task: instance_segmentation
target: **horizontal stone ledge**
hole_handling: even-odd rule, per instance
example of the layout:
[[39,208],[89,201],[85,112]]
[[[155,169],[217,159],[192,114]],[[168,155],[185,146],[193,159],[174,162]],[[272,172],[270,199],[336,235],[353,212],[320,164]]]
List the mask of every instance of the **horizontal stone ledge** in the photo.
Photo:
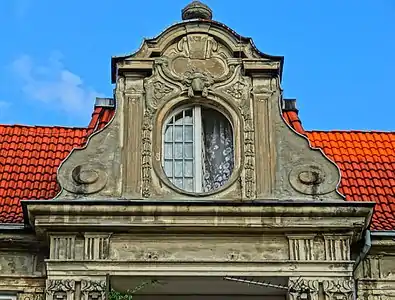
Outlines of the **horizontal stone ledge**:
[[235,215],[239,216],[246,215],[275,216],[279,215],[286,216],[306,215],[333,216],[365,216],[374,208],[375,202],[320,201],[284,201],[278,200],[234,201],[177,201],[121,200],[110,199],[108,200],[26,200],[21,201],[24,208],[37,213],[47,213],[68,214],[72,213],[77,215],[96,214],[102,213],[120,215],[136,214],[143,215],[164,215],[168,214],[173,215]]
[[278,262],[254,263],[205,263],[201,262],[193,263],[166,263],[150,262],[138,263],[131,261],[93,261],[89,262],[59,261],[47,260],[47,276],[99,276],[109,274],[112,276],[285,276],[325,277],[352,276],[352,264],[320,263],[302,264]]
[[365,227],[364,222],[352,222],[356,220],[343,220],[337,223],[332,219],[332,222],[318,221],[312,219],[305,222],[296,221],[279,224],[272,224],[268,221],[261,219],[255,221],[243,222],[220,220],[209,220],[205,219],[188,221],[175,219],[167,220],[163,218],[157,218],[154,220],[138,220],[134,217],[122,218],[107,218],[103,217],[94,220],[90,219],[81,219],[77,217],[70,216],[69,218],[62,220],[53,217],[43,218],[37,217],[34,224],[34,227],[59,229],[64,228],[81,228],[93,230],[98,228],[107,230],[114,229],[114,230],[133,229],[139,228],[139,230],[165,228],[169,230],[196,231],[220,231],[222,230],[236,232],[240,231],[263,232],[323,232],[329,232],[333,230],[349,232],[354,229],[360,230]]

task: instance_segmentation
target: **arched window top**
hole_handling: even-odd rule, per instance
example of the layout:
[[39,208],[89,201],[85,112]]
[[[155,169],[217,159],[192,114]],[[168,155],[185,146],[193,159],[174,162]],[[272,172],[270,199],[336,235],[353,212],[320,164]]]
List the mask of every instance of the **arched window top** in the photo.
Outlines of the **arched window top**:
[[215,191],[227,183],[233,171],[234,165],[234,142],[232,126],[228,118],[215,109],[199,105],[195,105],[182,108],[176,111],[168,118],[163,127],[163,147],[162,164],[164,171],[170,182],[180,189],[188,192],[201,193],[205,193]]

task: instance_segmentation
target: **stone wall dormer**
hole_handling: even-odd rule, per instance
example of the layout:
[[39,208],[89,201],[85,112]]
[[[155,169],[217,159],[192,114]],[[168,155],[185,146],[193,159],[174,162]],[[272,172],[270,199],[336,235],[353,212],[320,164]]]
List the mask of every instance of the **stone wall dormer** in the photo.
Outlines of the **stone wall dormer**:
[[336,189],[340,179],[339,169],[319,150],[312,149],[307,139],[290,128],[283,119],[281,114],[282,92],[280,84],[283,66],[283,57],[266,55],[257,49],[251,39],[242,37],[221,23],[211,20],[212,11],[195,1],[183,10],[183,21],[168,28],[156,38],[144,40],[143,45],[136,53],[112,58],[112,80],[115,85],[116,114],[111,123],[102,130],[92,135],[84,149],[75,149],[59,168],[58,177],[62,190],[58,198],[81,198],[104,199],[112,198],[164,200],[250,200],[261,199],[304,200],[343,199]]

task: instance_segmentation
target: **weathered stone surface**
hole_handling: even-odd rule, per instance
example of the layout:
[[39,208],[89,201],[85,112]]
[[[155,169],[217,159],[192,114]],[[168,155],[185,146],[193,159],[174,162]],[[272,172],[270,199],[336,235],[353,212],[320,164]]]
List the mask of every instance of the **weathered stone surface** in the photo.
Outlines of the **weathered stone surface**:
[[[155,39],[146,40],[139,51],[129,56],[113,58],[114,67],[117,71],[115,98],[117,109],[114,119],[107,127],[92,136],[84,149],[74,150],[59,169],[59,181],[63,188],[58,198],[82,198],[99,199],[105,197],[135,199],[188,199],[195,198],[223,200],[275,199],[332,199],[343,200],[336,190],[340,177],[338,168],[324,156],[321,151],[311,149],[306,138],[299,135],[290,128],[282,118],[280,107],[281,96],[280,77],[282,58],[266,55],[255,49],[251,40],[238,37],[231,31],[216,23],[208,24],[197,20],[172,26]],[[234,131],[235,153],[234,170],[227,184],[214,193],[205,194],[187,193],[175,187],[165,176],[162,166],[162,130],[165,117],[177,106],[194,103],[213,106],[230,118]]]
[[[140,50],[129,56],[113,58],[113,81],[116,85],[115,96],[117,110],[113,120],[103,129],[91,136],[85,148],[74,150],[59,167],[58,179],[62,189],[55,201],[24,201],[30,224],[36,235],[49,246],[42,251],[43,257],[19,247],[17,251],[0,248],[0,288],[20,291],[32,300],[43,292],[43,278],[46,274],[45,297],[50,300],[104,300],[106,275],[120,277],[220,277],[227,276],[280,278],[298,285],[291,292],[290,299],[305,299],[307,289],[311,300],[350,300],[354,291],[353,272],[355,253],[354,249],[370,221],[373,206],[368,203],[347,203],[336,191],[340,177],[339,169],[318,150],[311,149],[307,140],[291,129],[283,120],[280,107],[281,97],[280,80],[283,58],[266,55],[258,51],[250,39],[241,37],[219,23],[193,20],[169,27],[157,38],[145,40]],[[199,194],[181,191],[166,178],[162,166],[162,129],[165,119],[175,108],[187,104],[207,105],[221,111],[232,123],[234,138],[234,170],[226,185],[214,192]],[[395,266],[384,250],[368,257],[362,265],[363,281],[358,282],[360,299],[372,299],[372,295],[392,297]],[[46,273],[39,268],[47,252]],[[16,278],[13,284],[9,278]]]
[[259,262],[267,260],[288,259],[288,250],[286,246],[286,240],[284,236],[262,235],[238,236],[236,240],[234,235],[222,235],[214,234],[209,236],[196,234],[196,235],[187,234],[181,235],[157,235],[153,234],[141,235],[131,235],[114,235],[111,240],[111,244],[110,259],[115,260],[166,262]]
[[4,250],[0,251],[0,271],[2,275],[22,275],[20,276],[32,275],[39,276],[44,274],[44,256],[41,254],[33,254],[26,252],[14,252],[8,251]]

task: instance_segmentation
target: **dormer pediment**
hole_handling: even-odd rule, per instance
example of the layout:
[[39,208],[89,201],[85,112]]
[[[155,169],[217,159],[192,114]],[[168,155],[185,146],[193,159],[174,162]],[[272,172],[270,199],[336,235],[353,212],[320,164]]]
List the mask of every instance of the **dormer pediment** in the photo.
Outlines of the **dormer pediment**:
[[[91,137],[85,149],[74,150],[59,169],[58,178],[63,189],[60,198],[108,198],[170,200],[231,200],[238,201],[262,199],[297,200],[343,200],[337,189],[340,178],[339,169],[320,151],[310,147],[307,139],[290,128],[282,118],[282,103],[281,74],[283,66],[283,57],[264,54],[255,47],[251,39],[242,37],[221,23],[210,20],[190,19],[172,26],[155,38],[145,40],[138,51],[130,55],[112,58],[112,81],[116,83],[115,98],[117,109],[113,121],[104,129]],[[189,16],[210,16],[205,8],[201,12],[182,13]]]
[[139,50],[129,55],[112,57],[112,82],[115,83],[117,72],[121,72],[134,64],[132,61],[154,61],[156,57],[173,56],[182,53],[192,60],[198,60],[205,59],[214,52],[221,56],[224,59],[243,59],[249,66],[258,61],[260,62],[260,68],[270,69],[278,73],[281,78],[283,65],[283,56],[273,56],[263,53],[256,48],[251,38],[242,37],[229,28],[224,24],[210,20],[193,20],[175,24],[168,28],[157,37],[145,40]]

